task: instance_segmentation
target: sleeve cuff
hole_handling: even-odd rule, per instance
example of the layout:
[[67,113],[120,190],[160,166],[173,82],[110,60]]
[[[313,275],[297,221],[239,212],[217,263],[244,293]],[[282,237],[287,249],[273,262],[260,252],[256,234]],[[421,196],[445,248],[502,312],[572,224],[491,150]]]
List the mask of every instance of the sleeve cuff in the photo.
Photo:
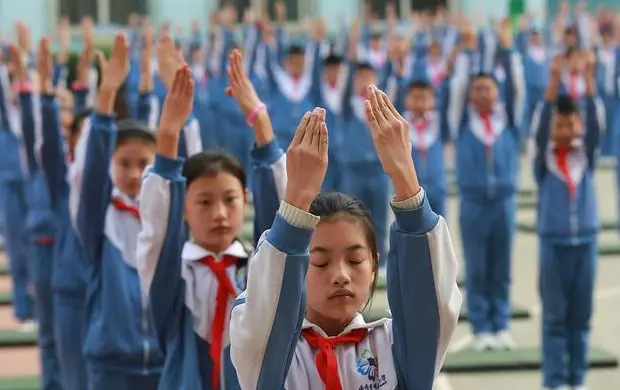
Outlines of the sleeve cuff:
[[272,227],[267,234],[268,241],[277,249],[287,254],[294,255],[300,255],[307,254],[314,228],[320,219],[285,202],[281,202],[280,209],[276,215]]
[[97,128],[102,130],[106,130],[115,131],[115,127],[116,123],[115,118],[115,114],[109,115],[98,113],[98,112],[93,113],[93,118],[92,122],[94,128],[94,124],[97,124]]
[[280,148],[275,138],[272,141],[266,144],[259,147],[255,146],[251,153],[252,158],[256,164],[265,164],[270,165],[274,163],[282,156],[283,152]]
[[167,157],[159,155],[156,155],[153,172],[161,176],[166,179],[173,181],[178,181],[183,180],[182,172],[184,161],[182,158],[171,159]]
[[422,205],[425,197],[425,193],[422,187],[417,194],[410,198],[403,201],[399,201],[391,200],[391,204],[393,208],[401,210],[414,210],[420,208]]
[[298,208],[283,201],[282,201],[279,208],[278,213],[285,221],[294,226],[299,228],[306,229],[315,229],[318,224],[320,220],[320,217],[315,216]]
[[[439,220],[439,216],[433,211],[428,200],[423,191],[421,191],[413,197],[398,204],[402,207],[405,202],[408,208],[398,208],[392,201],[392,209],[395,215],[396,221],[396,226],[398,230],[406,234],[417,235],[424,235],[431,231],[437,224]],[[421,200],[423,202],[415,207],[416,202]]]

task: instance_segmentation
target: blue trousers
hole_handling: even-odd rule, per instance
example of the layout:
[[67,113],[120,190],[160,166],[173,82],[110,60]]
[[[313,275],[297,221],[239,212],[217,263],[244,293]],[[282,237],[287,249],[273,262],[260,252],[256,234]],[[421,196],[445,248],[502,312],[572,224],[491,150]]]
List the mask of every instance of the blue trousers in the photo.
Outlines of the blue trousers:
[[620,123],[616,118],[618,117],[617,111],[620,106],[617,99],[613,97],[605,97],[604,100],[606,120],[607,127],[602,136],[601,143],[601,155],[607,157],[616,157],[619,151],[616,144],[615,138],[620,129],[618,127]]
[[460,205],[460,216],[459,220],[466,270],[467,304],[470,324],[474,334],[485,333],[494,333],[508,329],[510,314],[510,302],[509,298],[511,273],[510,261],[515,218],[515,200],[513,196],[502,200],[476,201],[461,198]]
[[386,241],[387,237],[388,212],[390,192],[391,187],[389,181],[382,168],[381,163],[376,163],[354,164],[346,164],[343,173],[342,191],[347,194],[355,197],[361,201],[365,207],[369,209],[371,217],[375,226],[380,257],[380,264],[383,265],[387,260],[387,245]]
[[34,318],[33,302],[28,290],[29,281],[28,258],[28,240],[25,223],[26,219],[27,207],[25,197],[25,183],[22,181],[8,181],[2,183],[3,188],[0,192],[0,204],[2,208],[0,215],[3,219],[5,246],[8,255],[13,287],[13,304],[15,317],[21,321],[29,320]]
[[115,371],[110,371],[100,367],[95,367],[92,365],[88,365],[88,382],[89,380],[88,390],[158,390],[160,375],[130,375],[119,373]]
[[31,243],[30,246],[30,265],[31,275],[35,288],[35,294],[36,310],[39,326],[39,348],[42,371],[42,390],[62,389],[60,381],[60,374],[58,360],[56,352],[54,334],[54,318],[51,283],[52,281],[53,253],[54,243],[44,244]]
[[57,353],[59,359],[60,371],[63,390],[81,390],[87,388],[86,367],[83,351],[83,342],[85,335],[85,298],[68,297],[60,293],[53,293],[54,315],[54,329]]
[[587,356],[589,343],[590,323],[593,306],[593,292],[595,280],[597,256],[597,242],[595,238],[589,243],[574,246],[554,244],[540,238],[540,277],[539,286],[542,303],[542,347],[543,361],[542,365],[544,386],[554,388],[566,385],[575,387],[583,385],[588,366]]

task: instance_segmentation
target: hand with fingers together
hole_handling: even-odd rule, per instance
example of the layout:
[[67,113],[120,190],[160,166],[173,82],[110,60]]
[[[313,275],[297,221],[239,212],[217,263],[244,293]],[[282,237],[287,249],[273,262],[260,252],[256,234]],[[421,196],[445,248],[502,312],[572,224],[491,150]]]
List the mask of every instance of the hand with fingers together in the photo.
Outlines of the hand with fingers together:
[[39,76],[39,84],[40,82],[39,90],[44,94],[51,94],[53,91],[53,84],[52,80],[54,68],[53,57],[50,48],[50,42],[49,38],[45,37],[40,40],[38,52],[37,65],[37,69]]
[[381,163],[384,170],[394,185],[397,201],[407,200],[417,194],[420,188],[411,154],[412,146],[409,136],[409,126],[407,122],[398,112],[386,94],[373,85],[369,87],[369,100],[365,101],[366,116],[376,150]]
[[235,49],[231,53],[229,57],[230,66],[228,72],[230,86],[226,88],[227,95],[233,97],[246,118],[255,110],[257,110],[262,103],[256,92],[254,87],[249,78],[243,62],[243,57],[239,50]]
[[178,142],[182,128],[189,118],[192,111],[194,92],[194,82],[189,67],[185,65],[177,70],[164,104],[157,134],[157,150],[158,154],[173,159],[178,157]]
[[285,194],[284,201],[304,211],[309,211],[310,206],[321,190],[328,165],[328,133],[325,121],[326,110],[317,107],[312,113],[306,113],[297,128],[293,139],[287,151],[286,164],[288,182]]
[[97,52],[97,58],[102,78],[100,90],[108,92],[117,92],[125,80],[129,71],[129,48],[127,39],[124,33],[120,33],[116,36],[109,60],[106,60],[102,52]]

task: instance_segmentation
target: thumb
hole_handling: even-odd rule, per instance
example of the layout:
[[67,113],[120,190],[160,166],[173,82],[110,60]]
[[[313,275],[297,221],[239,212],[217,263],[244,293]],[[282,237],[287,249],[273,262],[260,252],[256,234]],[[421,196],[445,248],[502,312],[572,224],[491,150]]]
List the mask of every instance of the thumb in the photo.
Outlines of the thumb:
[[99,68],[102,69],[106,66],[107,62],[105,56],[102,51],[98,50],[96,53],[96,57]]

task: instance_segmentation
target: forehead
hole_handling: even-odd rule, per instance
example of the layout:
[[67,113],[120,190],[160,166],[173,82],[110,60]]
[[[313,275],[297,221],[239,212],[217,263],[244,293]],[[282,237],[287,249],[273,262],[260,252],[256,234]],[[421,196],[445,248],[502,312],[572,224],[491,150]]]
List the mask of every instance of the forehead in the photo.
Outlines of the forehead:
[[352,218],[343,218],[332,221],[327,220],[320,222],[312,237],[311,243],[311,247],[315,247],[319,246],[324,248],[337,250],[359,245],[368,248],[369,244],[362,224],[358,221]]
[[150,158],[154,157],[155,151],[155,145],[145,140],[136,138],[124,141],[121,145],[117,146],[114,155],[115,158],[129,159],[132,158],[139,159]]
[[473,79],[472,83],[472,87],[476,88],[477,87],[494,87],[495,83],[493,79],[489,76],[478,76]]
[[243,191],[241,183],[234,175],[224,171],[220,171],[212,175],[207,175],[201,176],[192,181],[187,190],[188,197],[189,196],[207,193],[212,194],[218,194],[232,192],[239,192]]

